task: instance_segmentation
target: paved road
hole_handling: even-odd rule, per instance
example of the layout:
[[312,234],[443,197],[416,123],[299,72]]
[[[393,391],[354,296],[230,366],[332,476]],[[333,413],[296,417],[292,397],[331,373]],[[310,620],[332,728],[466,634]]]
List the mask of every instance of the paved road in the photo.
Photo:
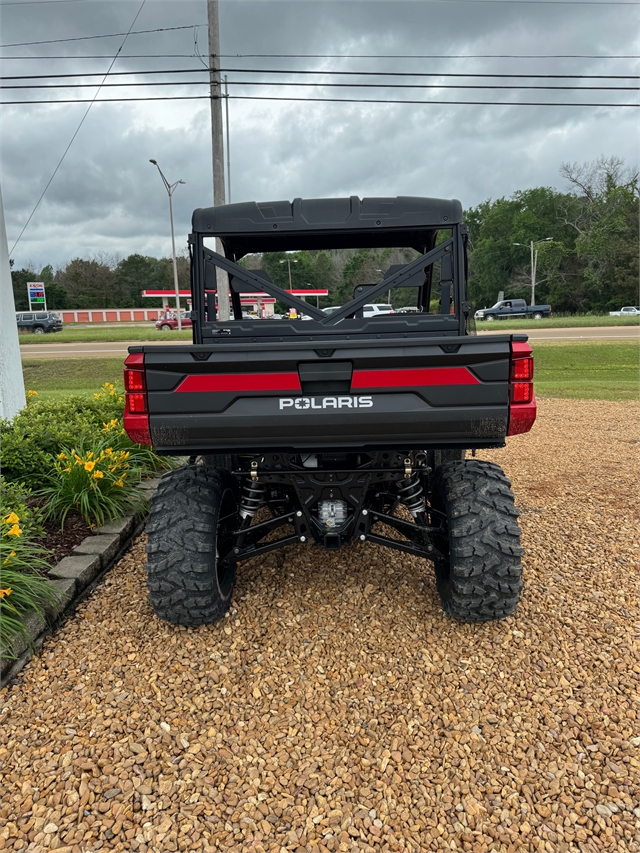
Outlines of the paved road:
[[[54,358],[125,357],[129,345],[153,344],[157,341],[146,342],[134,341],[104,342],[88,343],[50,343],[21,345],[22,358]],[[531,341],[605,340],[640,340],[640,327],[606,327],[601,327],[560,329],[560,328],[521,330],[527,332]],[[164,337],[156,343],[179,345],[188,341],[172,340]],[[499,328],[494,331],[480,332],[480,336],[506,333]]]

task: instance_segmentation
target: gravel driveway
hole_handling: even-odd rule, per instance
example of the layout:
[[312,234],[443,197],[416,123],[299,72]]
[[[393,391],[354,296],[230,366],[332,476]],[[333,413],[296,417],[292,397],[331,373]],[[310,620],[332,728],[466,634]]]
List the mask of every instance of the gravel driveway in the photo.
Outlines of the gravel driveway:
[[638,407],[633,404],[545,400],[533,433],[510,439],[507,450],[481,454],[503,464],[512,479],[522,516],[525,550],[525,591],[517,614],[504,622],[474,626],[452,622],[439,610],[430,563],[368,545],[329,554],[300,545],[241,567],[232,612],[221,625],[186,630],[158,622],[145,601],[143,541],[139,542],[3,696],[0,742],[3,793],[0,814],[0,848],[17,851],[370,851],[599,851],[640,851],[640,734],[637,509]]

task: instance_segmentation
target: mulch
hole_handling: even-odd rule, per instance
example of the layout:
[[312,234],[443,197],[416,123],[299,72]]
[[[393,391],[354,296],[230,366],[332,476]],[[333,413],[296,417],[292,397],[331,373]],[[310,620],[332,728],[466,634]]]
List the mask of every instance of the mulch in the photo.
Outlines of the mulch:
[[71,555],[74,548],[84,540],[92,531],[80,516],[74,515],[68,515],[65,521],[64,528],[61,530],[59,521],[49,520],[44,524],[45,536],[37,542],[43,547],[53,552],[49,562],[53,566],[65,557]]

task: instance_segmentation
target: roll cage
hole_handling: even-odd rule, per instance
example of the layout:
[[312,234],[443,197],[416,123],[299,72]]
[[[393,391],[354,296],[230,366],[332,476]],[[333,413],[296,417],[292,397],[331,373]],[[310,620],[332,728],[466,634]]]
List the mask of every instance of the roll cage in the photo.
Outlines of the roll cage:
[[[456,201],[408,197],[393,199],[322,199],[258,204],[254,202],[195,210],[193,217],[193,229],[190,235],[192,310],[194,343],[201,344],[221,334],[242,335],[255,334],[255,324],[259,323],[259,335],[283,334],[283,325],[243,319],[240,294],[250,292],[265,293],[311,318],[304,326],[304,334],[325,336],[337,332],[362,331],[371,320],[362,318],[363,306],[396,287],[417,288],[416,304],[420,314],[385,316],[385,325],[391,321],[396,335],[402,323],[409,324],[411,330],[463,335],[469,331],[470,307],[467,297],[467,229],[461,220],[461,204]],[[420,252],[420,256],[408,264],[391,268],[383,280],[374,284],[356,286],[353,298],[338,310],[328,315],[273,283],[265,272],[242,268],[237,261],[252,252],[343,248],[410,247]],[[220,323],[216,314],[217,269],[228,274],[234,323]],[[440,261],[439,313],[430,315],[434,264]],[[225,255],[206,247],[205,238],[218,237],[224,246]],[[300,333],[300,324],[290,323],[286,332]],[[438,235],[445,230],[450,236],[438,244]]]

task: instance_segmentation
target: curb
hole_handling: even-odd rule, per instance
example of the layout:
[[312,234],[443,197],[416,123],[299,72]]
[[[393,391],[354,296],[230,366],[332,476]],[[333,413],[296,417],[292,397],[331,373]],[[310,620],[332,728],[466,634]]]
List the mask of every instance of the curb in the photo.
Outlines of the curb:
[[[31,611],[24,617],[29,637],[17,637],[10,648],[11,657],[6,657],[0,647],[0,688],[7,687],[41,647],[46,637],[55,633],[75,612],[77,605],[91,594],[110,570],[126,552],[135,538],[144,530],[148,512],[127,515],[98,528],[73,549],[73,553],[63,559],[51,568],[49,585],[56,591],[58,600],[55,606],[47,608],[46,619]],[[160,477],[140,482],[137,486],[150,499],[158,488]]]

